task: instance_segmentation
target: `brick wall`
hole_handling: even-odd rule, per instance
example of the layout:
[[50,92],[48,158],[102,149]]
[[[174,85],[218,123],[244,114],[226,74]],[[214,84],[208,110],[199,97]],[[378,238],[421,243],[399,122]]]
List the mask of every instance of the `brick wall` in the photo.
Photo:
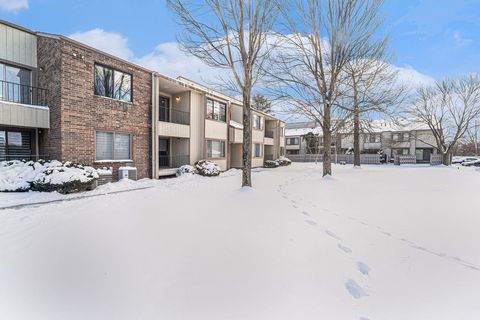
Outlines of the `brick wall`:
[[[48,87],[49,93],[49,105],[54,124],[45,136],[45,151],[58,157],[63,161],[72,161],[98,167],[115,167],[114,174],[120,166],[128,165],[137,167],[139,178],[151,177],[151,88],[152,84],[151,73],[136,66],[67,40],[54,38],[40,37],[38,55],[40,71],[40,86]],[[133,103],[124,102],[93,95],[94,63],[99,63],[132,74],[133,88]],[[132,147],[132,153],[133,163],[95,163],[95,130],[128,133],[133,136]],[[55,64],[50,61],[51,56],[55,57]]]

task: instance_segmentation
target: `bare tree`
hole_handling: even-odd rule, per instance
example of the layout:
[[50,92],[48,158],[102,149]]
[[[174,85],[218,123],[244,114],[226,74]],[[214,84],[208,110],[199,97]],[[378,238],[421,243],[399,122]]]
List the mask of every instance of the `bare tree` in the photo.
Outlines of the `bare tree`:
[[459,140],[465,136],[470,128],[474,125],[474,121],[478,119],[480,115],[480,76],[469,76],[458,80],[438,81],[434,86],[419,89],[417,96],[409,112],[414,117],[420,122],[428,126],[432,132],[435,139],[435,145],[427,141],[422,141],[437,149],[439,153],[443,155],[443,165],[450,165],[452,152]]
[[296,112],[320,124],[323,132],[323,176],[332,175],[332,153],[331,149],[333,132],[337,131],[339,125],[343,125],[344,119],[348,114],[338,103],[341,93],[341,75],[347,63],[358,58],[358,53],[364,44],[369,44],[383,21],[378,16],[384,0],[291,0],[289,6],[285,7],[283,16],[286,29],[282,37],[281,48],[275,55],[275,67],[269,69],[272,82],[277,82],[274,93],[279,99],[283,99],[293,106]]
[[242,186],[251,186],[251,103],[252,89],[262,75],[263,66],[268,60],[268,54],[273,46],[267,44],[268,35],[274,25],[279,12],[278,0],[230,0],[226,1],[216,0],[167,0],[168,5],[176,14],[180,23],[186,32],[178,38],[182,49],[188,53],[198,58],[210,66],[229,70],[231,77],[227,79],[223,79],[226,85],[240,93],[243,99],[243,144],[242,161],[243,165]]
[[354,166],[360,166],[360,131],[369,131],[368,125],[373,115],[377,115],[392,117],[406,98],[407,88],[398,81],[398,71],[386,62],[389,58],[387,52],[387,45],[388,37],[367,43],[362,47],[360,47],[355,55],[355,59],[347,61],[344,67],[343,81],[341,87],[344,91],[341,96],[342,106],[350,113],[353,124],[354,158]]
[[253,107],[257,110],[267,113],[271,113],[272,111],[272,103],[264,96],[260,94],[254,94],[252,98],[253,103]]

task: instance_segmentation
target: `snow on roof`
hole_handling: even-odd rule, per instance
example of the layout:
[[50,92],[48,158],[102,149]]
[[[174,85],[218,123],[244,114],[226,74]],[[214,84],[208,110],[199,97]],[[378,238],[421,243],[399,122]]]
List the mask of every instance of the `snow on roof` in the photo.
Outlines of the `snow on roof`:
[[[398,119],[394,120],[376,120],[370,121],[367,125],[363,125],[365,132],[372,132],[376,133],[385,132],[397,132],[421,130],[430,130],[426,124],[414,119]],[[315,126],[313,122],[305,122],[301,123],[297,123],[287,124],[287,128],[284,135],[288,137],[297,136],[302,136],[311,133],[318,135],[321,135],[322,131],[320,126]],[[347,127],[339,131],[342,133],[350,133],[351,131],[347,124]]]
[[238,129],[243,129],[243,125],[233,120],[230,120],[230,126],[231,126]]

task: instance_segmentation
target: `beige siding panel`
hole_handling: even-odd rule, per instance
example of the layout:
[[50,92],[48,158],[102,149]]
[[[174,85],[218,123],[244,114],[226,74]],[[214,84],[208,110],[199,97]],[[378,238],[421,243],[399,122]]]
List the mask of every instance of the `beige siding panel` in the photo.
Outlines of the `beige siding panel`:
[[253,168],[258,167],[263,167],[264,162],[264,158],[252,158],[252,166]]
[[300,148],[300,146],[298,145],[287,145],[286,148],[286,150],[299,150]]
[[204,95],[193,91],[191,93],[190,117],[191,121],[190,128],[190,161],[193,165],[195,162],[204,158],[204,143],[205,117],[204,113],[205,107],[205,99]]
[[256,130],[252,129],[252,142],[257,143],[263,143],[264,141],[264,131],[258,130]]
[[212,160],[209,160],[215,163],[219,166],[220,166],[221,170],[221,171],[225,171],[228,170],[227,165],[227,160],[225,159],[216,159]]
[[209,120],[205,120],[205,138],[208,139],[227,140],[227,133],[228,127],[226,123],[217,121]]
[[274,140],[273,138],[269,138],[265,137],[264,140],[264,145],[269,145],[273,146],[274,144]]
[[37,68],[37,58],[36,54],[37,40],[35,35],[0,23],[0,59],[10,61],[13,63],[25,65],[33,68]]
[[186,125],[164,122],[159,121],[158,123],[157,121],[157,132],[158,136],[176,137],[179,138],[189,138],[190,136],[190,126]]
[[231,120],[232,120],[241,124],[243,124],[243,107],[238,105],[232,104],[231,107]]
[[49,108],[34,107],[25,105],[3,102],[0,101],[0,125],[16,126],[36,128],[50,128],[49,117]]
[[241,129],[234,128],[230,127],[230,143],[243,143],[243,130]]

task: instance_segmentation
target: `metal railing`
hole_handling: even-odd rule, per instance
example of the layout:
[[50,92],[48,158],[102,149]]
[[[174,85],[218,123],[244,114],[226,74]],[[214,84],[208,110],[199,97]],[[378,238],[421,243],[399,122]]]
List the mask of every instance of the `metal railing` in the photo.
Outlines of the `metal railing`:
[[0,100],[5,101],[24,104],[42,106],[47,106],[47,90],[45,89],[6,81],[0,80]]
[[48,160],[51,158],[47,155],[33,155],[13,154],[1,154],[0,152],[0,161],[7,161],[18,160],[23,161],[21,160],[29,161]]
[[273,140],[274,136],[274,131],[265,131],[265,137],[268,138],[272,138]]
[[190,156],[188,155],[159,155],[159,165],[160,169],[165,168],[176,168],[181,167],[181,166],[190,164]]
[[180,110],[162,107],[159,107],[159,121],[187,125],[191,124],[190,123],[190,114],[189,112]]

